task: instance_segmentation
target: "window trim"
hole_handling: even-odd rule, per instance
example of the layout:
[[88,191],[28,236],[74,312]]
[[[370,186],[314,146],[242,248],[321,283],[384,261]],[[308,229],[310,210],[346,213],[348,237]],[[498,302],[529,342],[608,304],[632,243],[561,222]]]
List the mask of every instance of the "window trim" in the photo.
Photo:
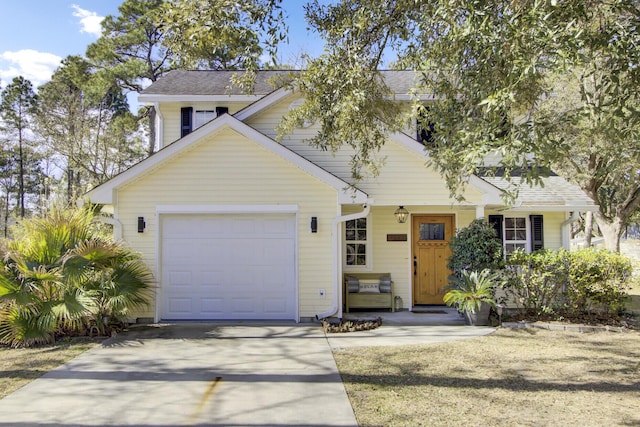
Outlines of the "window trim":
[[502,242],[505,258],[507,255],[506,246],[507,242],[523,242],[520,240],[506,240],[505,219],[508,218],[524,218],[526,222],[526,237],[525,250],[527,254],[544,248],[544,216],[540,214],[525,214],[505,215],[501,214],[499,215],[488,215],[488,221],[494,228],[498,234]]
[[366,261],[364,265],[351,265],[347,264],[347,244],[350,242],[361,242],[359,241],[348,241],[346,237],[346,225],[348,221],[342,222],[342,259],[343,271],[348,272],[354,272],[371,271],[372,267],[372,258],[373,254],[372,247],[373,242],[372,229],[372,215],[369,215],[361,219],[366,219],[366,232],[367,238],[365,242],[365,259]]

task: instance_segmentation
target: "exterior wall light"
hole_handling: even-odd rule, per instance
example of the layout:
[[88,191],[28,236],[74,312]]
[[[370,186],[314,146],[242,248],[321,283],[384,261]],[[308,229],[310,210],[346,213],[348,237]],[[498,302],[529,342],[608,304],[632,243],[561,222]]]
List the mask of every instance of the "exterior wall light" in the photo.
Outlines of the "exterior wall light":
[[146,228],[146,224],[144,220],[144,217],[140,216],[137,220],[137,229],[138,233],[143,233],[145,228]]
[[409,217],[409,213],[403,206],[399,206],[397,210],[394,213],[398,221],[398,223],[405,223]]
[[317,233],[318,228],[318,224],[317,217],[313,216],[315,217],[311,217],[310,227],[311,229],[311,233]]

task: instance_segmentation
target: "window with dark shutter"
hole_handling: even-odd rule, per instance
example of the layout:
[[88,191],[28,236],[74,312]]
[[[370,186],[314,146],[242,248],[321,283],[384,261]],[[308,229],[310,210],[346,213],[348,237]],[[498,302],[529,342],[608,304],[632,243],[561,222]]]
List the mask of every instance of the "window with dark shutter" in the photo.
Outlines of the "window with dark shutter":
[[192,125],[193,107],[182,107],[181,110],[181,137],[188,135],[192,130]]
[[530,215],[531,231],[531,252],[545,248],[544,247],[543,219],[543,215]]
[[492,225],[501,241],[504,241],[503,230],[503,215],[489,215],[488,220],[489,224]]

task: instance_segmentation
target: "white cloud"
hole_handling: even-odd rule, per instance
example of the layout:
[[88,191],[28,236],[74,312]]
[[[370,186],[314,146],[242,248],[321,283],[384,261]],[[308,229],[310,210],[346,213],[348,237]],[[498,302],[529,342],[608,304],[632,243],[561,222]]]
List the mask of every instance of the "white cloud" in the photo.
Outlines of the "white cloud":
[[100,37],[102,29],[101,27],[101,23],[104,18],[105,17],[97,15],[97,13],[83,9],[77,5],[73,4],[72,7],[74,9],[73,16],[80,19],[79,20],[81,27],[81,33],[87,33],[95,36]]
[[26,79],[30,80],[35,87],[39,86],[50,79],[53,73],[60,65],[62,58],[54,54],[36,51],[28,49],[17,51],[6,51],[0,54],[0,79],[3,87],[14,78],[21,75]]

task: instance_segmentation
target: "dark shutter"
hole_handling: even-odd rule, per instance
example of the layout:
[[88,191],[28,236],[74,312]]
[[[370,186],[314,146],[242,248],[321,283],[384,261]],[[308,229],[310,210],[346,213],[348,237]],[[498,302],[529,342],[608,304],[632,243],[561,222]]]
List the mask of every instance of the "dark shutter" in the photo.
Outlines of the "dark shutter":
[[182,107],[181,110],[181,137],[188,135],[192,130],[192,117],[193,107]]
[[216,117],[219,117],[224,114],[227,114],[229,109],[227,108],[229,107],[216,107],[215,112],[216,110]]
[[538,250],[543,249],[544,245],[543,238],[543,215],[530,215],[531,229],[531,252]]
[[503,215],[489,215],[488,220],[489,224],[492,225],[501,241],[504,241],[503,229],[503,225],[504,219]]

